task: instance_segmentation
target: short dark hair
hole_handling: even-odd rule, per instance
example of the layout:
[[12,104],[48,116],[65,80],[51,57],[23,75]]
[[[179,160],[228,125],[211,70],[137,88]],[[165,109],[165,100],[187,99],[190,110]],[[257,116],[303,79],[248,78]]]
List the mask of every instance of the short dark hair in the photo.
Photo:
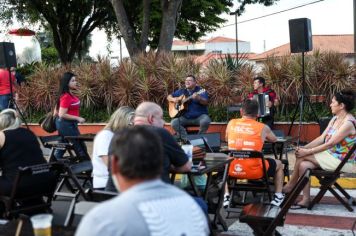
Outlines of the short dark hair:
[[120,174],[129,179],[152,179],[156,178],[161,174],[163,162],[163,145],[160,137],[144,126],[134,126],[125,128],[115,134],[110,144],[110,154],[118,158],[119,168]]
[[186,78],[190,78],[189,77],[193,78],[193,79],[196,83],[196,77],[194,75],[190,74],[191,75],[187,75]]
[[349,112],[354,108],[355,102],[355,98],[356,96],[354,91],[345,89],[346,90],[339,91],[341,92],[336,92],[334,95],[335,99],[338,103],[342,103],[345,105],[345,109],[348,113]]
[[242,108],[245,116],[246,115],[254,117],[258,115],[258,102],[255,100],[246,99],[243,103]]
[[265,80],[266,79],[260,76],[257,77],[256,78],[255,76],[254,81],[257,80],[261,83],[262,83],[264,87],[266,83]]

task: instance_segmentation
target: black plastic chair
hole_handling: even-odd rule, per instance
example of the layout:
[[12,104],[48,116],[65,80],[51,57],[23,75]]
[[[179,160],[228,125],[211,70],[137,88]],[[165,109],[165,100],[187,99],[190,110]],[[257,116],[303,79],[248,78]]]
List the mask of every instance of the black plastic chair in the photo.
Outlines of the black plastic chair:
[[[269,201],[272,201],[271,186],[270,180],[267,173],[267,169],[265,163],[264,155],[260,152],[254,151],[249,151],[237,150],[239,151],[234,151],[230,154],[235,158],[243,158],[241,159],[250,158],[254,158],[261,159],[262,165],[263,176],[259,179],[252,179],[254,180],[237,178],[229,175],[228,179],[228,183],[229,183],[228,187],[231,193],[230,196],[230,201],[229,206],[226,211],[228,212],[228,217],[230,212],[236,212],[232,205],[234,202],[234,198],[235,192],[244,192],[243,198],[241,204],[244,205],[246,204],[246,196],[247,192],[252,192],[255,196],[255,194],[260,192],[267,193]],[[230,167],[231,168],[232,163],[231,162]],[[246,180],[243,182],[240,180]]]
[[256,203],[250,204],[245,206],[242,211],[239,217],[239,221],[243,223],[247,223],[253,230],[255,235],[261,235],[265,236],[276,235],[281,235],[276,229],[277,226],[283,226],[285,219],[287,213],[292,204],[294,203],[306,184],[310,181],[310,175],[311,171],[308,169],[304,174],[298,181],[296,185],[293,190],[283,203],[281,208],[270,204]]
[[54,192],[61,173],[63,173],[63,165],[59,163],[54,162],[43,164],[24,167],[20,167],[16,176],[10,196],[0,196],[0,200],[4,205],[4,217],[9,219],[18,217],[21,214],[27,214],[31,215],[40,211],[51,212],[51,204]]
[[[320,185],[320,189],[317,195],[313,199],[309,205],[307,209],[311,210],[315,204],[319,203],[320,201],[327,191],[330,191],[350,212],[354,211],[352,205],[356,205],[356,201],[336,182],[340,177],[342,171],[341,171],[343,167],[355,152],[356,148],[356,143],[355,143],[345,157],[334,171],[329,171],[318,169],[312,171],[312,175],[316,177],[319,181]],[[336,191],[337,189],[347,200],[346,202]]]

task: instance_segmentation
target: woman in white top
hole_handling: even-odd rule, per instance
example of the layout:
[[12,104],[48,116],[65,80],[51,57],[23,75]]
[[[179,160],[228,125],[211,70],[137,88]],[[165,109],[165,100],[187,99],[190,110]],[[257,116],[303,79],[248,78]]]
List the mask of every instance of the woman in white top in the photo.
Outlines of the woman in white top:
[[94,140],[93,149],[92,161],[93,167],[93,187],[96,189],[104,189],[106,185],[107,181],[109,177],[108,166],[108,156],[109,146],[112,138],[115,132],[120,130],[130,124],[134,115],[134,109],[126,106],[123,106],[116,110],[111,116],[109,120],[107,125],[97,134]]

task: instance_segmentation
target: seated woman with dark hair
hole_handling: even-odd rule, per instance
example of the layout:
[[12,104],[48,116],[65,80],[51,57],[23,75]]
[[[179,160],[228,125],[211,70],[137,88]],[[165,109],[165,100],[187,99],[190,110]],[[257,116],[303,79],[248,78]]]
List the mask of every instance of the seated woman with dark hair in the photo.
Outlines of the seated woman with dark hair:
[[0,195],[10,195],[16,175],[19,167],[24,167],[33,165],[47,163],[43,156],[41,148],[37,138],[30,130],[20,127],[21,121],[18,117],[16,111],[12,109],[5,109],[0,114],[0,166],[2,173],[0,180]]
[[[355,118],[351,113],[355,103],[355,92],[350,90],[344,90],[335,94],[330,105],[332,113],[335,115],[331,120],[322,135],[317,138],[307,145],[296,150],[296,160],[293,173],[289,182],[284,186],[283,191],[287,193],[291,192],[300,177],[304,173],[306,169],[313,169],[320,168],[332,171],[336,169],[356,141],[356,122]],[[301,201],[297,203],[294,209],[307,207],[310,201],[310,184],[307,184],[303,191],[303,197]],[[343,167],[342,171],[349,173],[356,173],[356,153],[354,153]]]

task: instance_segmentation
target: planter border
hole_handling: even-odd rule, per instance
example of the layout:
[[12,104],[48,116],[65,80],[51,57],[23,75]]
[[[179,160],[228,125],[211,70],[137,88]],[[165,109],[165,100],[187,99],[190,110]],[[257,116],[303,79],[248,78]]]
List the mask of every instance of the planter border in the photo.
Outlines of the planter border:
[[[317,122],[302,122],[300,142],[310,142],[314,139],[320,135],[320,128]],[[106,123],[86,123],[79,125],[80,132],[83,134],[90,133],[96,133],[103,129]],[[208,133],[213,133],[217,132],[221,134],[221,139],[225,142],[225,133],[227,122],[212,122],[209,127]],[[31,131],[32,131],[38,136],[43,136],[54,135],[58,133],[56,132],[51,134],[44,131],[38,124],[34,123],[30,123],[29,126]],[[284,133],[287,134],[291,122],[275,122],[275,129],[283,130]],[[291,136],[295,137],[298,133],[299,128],[299,124],[293,124],[292,130],[291,132]],[[165,123],[165,128],[173,134],[173,131],[169,123]]]

